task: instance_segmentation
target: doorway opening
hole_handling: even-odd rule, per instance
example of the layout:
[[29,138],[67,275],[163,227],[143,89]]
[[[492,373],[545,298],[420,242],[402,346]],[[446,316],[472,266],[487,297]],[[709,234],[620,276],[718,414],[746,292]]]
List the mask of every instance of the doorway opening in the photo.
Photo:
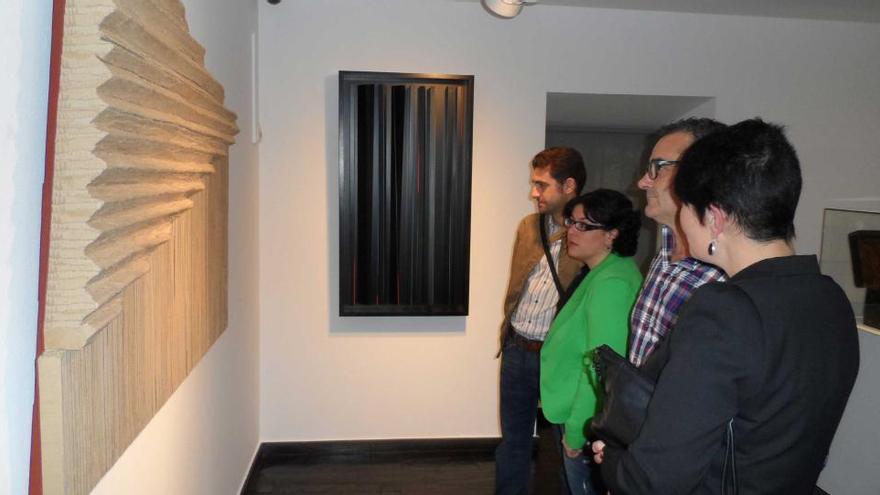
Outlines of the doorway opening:
[[[639,95],[562,93],[547,93],[545,146],[567,146],[576,149],[583,155],[587,172],[586,191],[602,188],[618,190],[628,196],[640,211],[644,210],[645,194],[636,187],[653,145],[652,134],[663,125],[687,117],[715,117],[715,99],[711,97],[684,96]],[[659,227],[654,221],[643,216],[638,250],[634,258],[644,274],[658,247]]]

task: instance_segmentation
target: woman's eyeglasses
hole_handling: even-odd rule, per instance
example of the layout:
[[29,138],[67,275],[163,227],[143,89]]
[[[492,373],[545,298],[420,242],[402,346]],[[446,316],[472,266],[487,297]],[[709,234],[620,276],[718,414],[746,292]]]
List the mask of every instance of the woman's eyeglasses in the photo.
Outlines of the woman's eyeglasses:
[[649,161],[646,169],[646,173],[651,180],[655,180],[658,176],[661,169],[668,166],[673,166],[679,164],[679,160],[669,160],[657,158]]
[[606,227],[602,225],[591,224],[586,222],[576,220],[570,217],[564,218],[564,223],[566,227],[574,226],[577,231],[584,232],[596,230],[602,230]]

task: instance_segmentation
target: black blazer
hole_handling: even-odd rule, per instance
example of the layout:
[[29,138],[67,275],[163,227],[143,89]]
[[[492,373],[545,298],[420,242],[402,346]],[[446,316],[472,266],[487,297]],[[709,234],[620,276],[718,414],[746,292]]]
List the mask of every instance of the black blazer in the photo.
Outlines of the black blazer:
[[852,309],[841,288],[828,277],[821,275],[815,256],[789,256],[761,261],[739,272],[726,283],[712,283],[699,288],[682,309],[675,328],[643,367],[660,376],[640,435],[626,450],[607,446],[601,472],[613,494],[721,494],[727,423],[733,417],[737,474],[740,494],[812,494],[857,374],[859,363],[858,336]]

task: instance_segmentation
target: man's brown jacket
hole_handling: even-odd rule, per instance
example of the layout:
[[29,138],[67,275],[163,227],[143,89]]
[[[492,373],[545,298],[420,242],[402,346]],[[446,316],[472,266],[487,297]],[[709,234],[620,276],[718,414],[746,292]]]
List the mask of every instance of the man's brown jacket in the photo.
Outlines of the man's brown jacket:
[[[527,216],[521,221],[517,229],[511,264],[509,282],[504,304],[504,320],[501,326],[500,342],[503,349],[507,333],[508,323],[521,297],[529,275],[534,266],[545,256],[541,240],[539,228],[539,214],[535,213]],[[564,290],[567,289],[582,267],[582,263],[568,256],[566,243],[563,241],[560,252],[560,257],[557,267],[557,273]],[[553,242],[564,237],[566,232],[566,228],[561,228],[548,238],[548,242]]]

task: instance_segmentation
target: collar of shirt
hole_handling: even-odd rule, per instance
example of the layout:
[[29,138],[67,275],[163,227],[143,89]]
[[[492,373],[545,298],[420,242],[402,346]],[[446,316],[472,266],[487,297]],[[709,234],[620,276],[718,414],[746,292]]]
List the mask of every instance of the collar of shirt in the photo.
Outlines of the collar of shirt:
[[672,253],[674,252],[676,245],[675,237],[672,229],[666,225],[661,225],[661,245],[659,253],[661,266],[665,269],[672,265],[677,266],[687,270],[693,270],[704,264],[691,256],[687,256],[677,261],[672,261]]
[[661,245],[659,253],[661,262],[664,267],[672,263],[671,256],[675,246],[675,241],[672,229],[665,225],[661,225]]
[[560,225],[556,223],[552,215],[546,215],[546,230],[548,238],[548,243],[553,243],[559,241],[562,237],[565,231]]

